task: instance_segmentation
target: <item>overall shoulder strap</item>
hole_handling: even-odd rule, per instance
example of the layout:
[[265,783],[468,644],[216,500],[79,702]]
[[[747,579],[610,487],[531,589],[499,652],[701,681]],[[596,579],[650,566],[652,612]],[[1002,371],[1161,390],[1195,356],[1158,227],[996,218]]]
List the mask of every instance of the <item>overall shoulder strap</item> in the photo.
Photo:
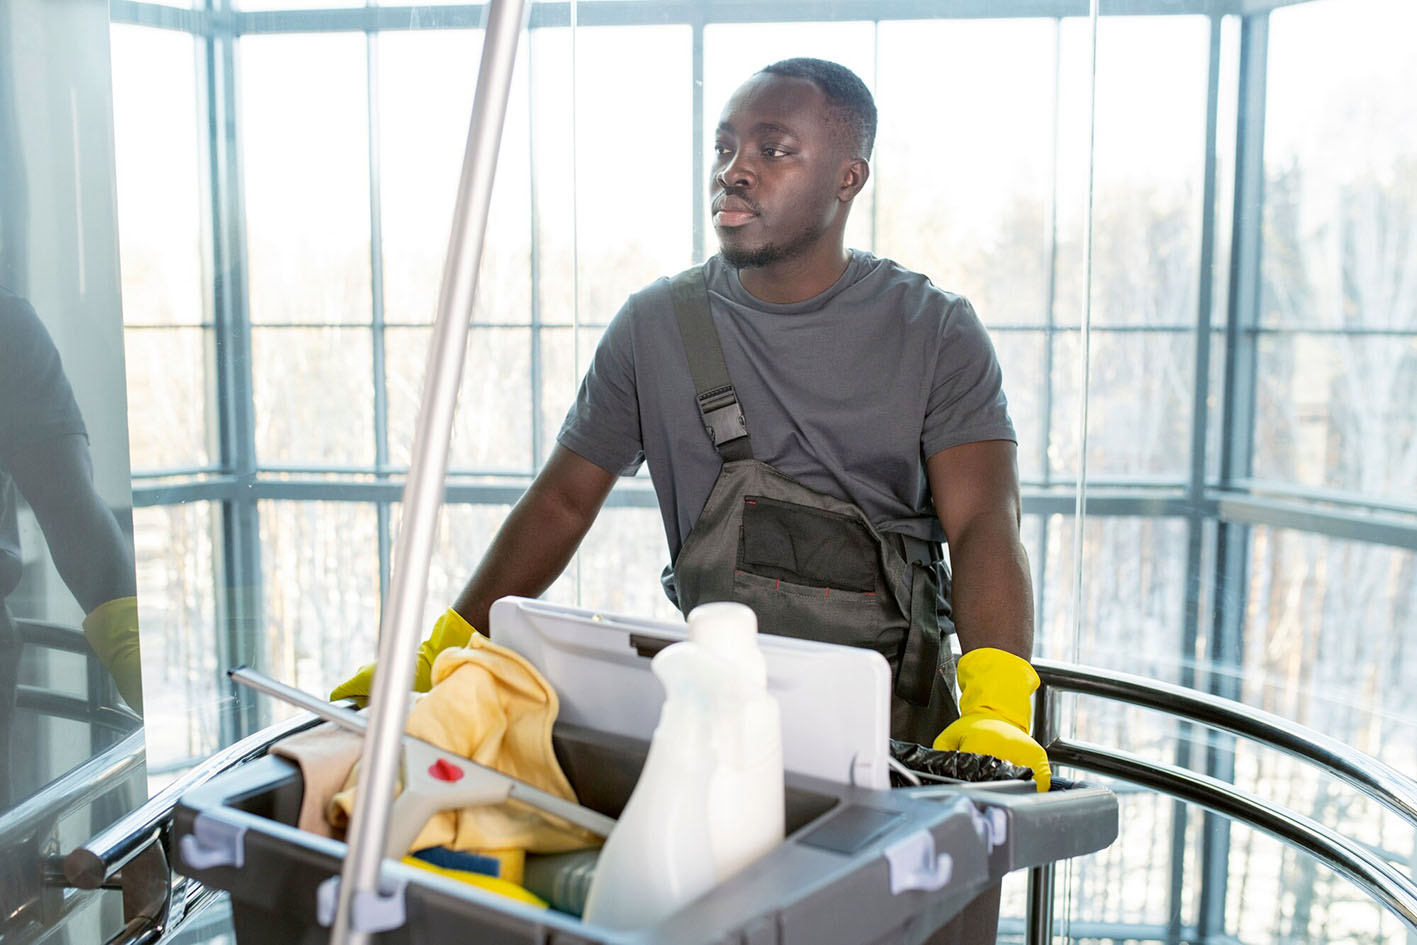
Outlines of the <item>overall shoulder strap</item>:
[[675,313],[696,393],[697,403],[707,435],[725,461],[751,459],[753,454],[744,416],[728,374],[719,338],[710,315],[708,294],[702,267],[694,267],[672,277],[670,287]]

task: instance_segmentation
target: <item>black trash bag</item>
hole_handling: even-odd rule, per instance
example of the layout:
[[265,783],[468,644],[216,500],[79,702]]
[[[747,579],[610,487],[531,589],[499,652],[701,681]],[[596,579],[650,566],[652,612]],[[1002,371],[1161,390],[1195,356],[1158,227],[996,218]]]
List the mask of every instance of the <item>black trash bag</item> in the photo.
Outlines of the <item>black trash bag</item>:
[[[967,752],[934,750],[911,742],[891,739],[890,744],[891,757],[905,767],[913,771],[969,782],[982,782],[1012,780],[1033,780],[1033,773],[1030,768],[1019,766],[992,756]],[[909,784],[893,769],[891,775],[892,785],[898,787]]]

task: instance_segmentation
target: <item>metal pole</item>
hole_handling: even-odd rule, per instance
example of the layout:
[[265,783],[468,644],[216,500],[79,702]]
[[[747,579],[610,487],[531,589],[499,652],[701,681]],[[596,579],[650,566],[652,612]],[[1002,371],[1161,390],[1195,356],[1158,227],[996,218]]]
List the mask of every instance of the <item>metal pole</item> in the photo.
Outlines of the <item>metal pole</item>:
[[[1025,925],[1027,945],[1048,945],[1052,940],[1056,871],[1053,862],[1029,869]],[[1057,728],[1053,689],[1045,682],[1041,682],[1035,694],[1033,732],[1035,740],[1046,749],[1050,749],[1057,736]]]
[[335,945],[362,945],[370,940],[369,930],[351,927],[352,908],[378,898],[380,869],[387,833],[422,614],[422,600],[443,491],[452,421],[466,350],[467,329],[473,304],[497,159],[520,31],[525,27],[525,0],[491,0],[473,109],[433,334],[408,480],[403,495],[404,516],[396,547],[397,568],[381,621],[377,672],[374,677],[355,805],[350,824],[348,850],[341,876],[338,908],[331,942]]

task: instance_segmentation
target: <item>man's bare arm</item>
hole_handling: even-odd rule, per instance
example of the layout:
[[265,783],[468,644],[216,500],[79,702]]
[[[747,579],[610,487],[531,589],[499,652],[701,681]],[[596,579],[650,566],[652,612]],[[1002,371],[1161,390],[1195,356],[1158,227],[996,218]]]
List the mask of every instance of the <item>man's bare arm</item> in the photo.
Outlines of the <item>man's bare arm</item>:
[[485,634],[488,629],[488,613],[493,602],[506,595],[537,596],[553,583],[567,565],[595,518],[618,477],[558,444],[538,476],[507,517],[476,570],[452,607],[474,627]]
[[953,614],[963,651],[992,646],[1029,660],[1032,652],[1034,615],[1029,562],[1019,536],[1021,510],[1015,444],[1008,441],[983,441],[946,449],[927,459],[927,471],[936,510],[947,536],[953,577]]

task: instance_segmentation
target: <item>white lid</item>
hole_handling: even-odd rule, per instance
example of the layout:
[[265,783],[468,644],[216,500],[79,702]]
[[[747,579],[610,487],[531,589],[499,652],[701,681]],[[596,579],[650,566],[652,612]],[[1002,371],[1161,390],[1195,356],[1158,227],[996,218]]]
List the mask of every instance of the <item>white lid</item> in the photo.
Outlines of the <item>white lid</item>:
[[713,602],[696,606],[688,616],[688,638],[721,658],[729,661],[739,668],[739,681],[751,687],[764,687],[766,683],[766,669],[764,660],[758,646],[756,614],[747,606],[736,602]]

